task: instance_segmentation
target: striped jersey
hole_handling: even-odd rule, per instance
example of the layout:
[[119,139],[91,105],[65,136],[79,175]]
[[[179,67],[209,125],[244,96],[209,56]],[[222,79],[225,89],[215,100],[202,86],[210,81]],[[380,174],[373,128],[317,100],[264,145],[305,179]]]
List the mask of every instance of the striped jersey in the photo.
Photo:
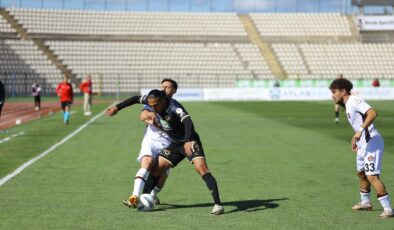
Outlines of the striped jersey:
[[[372,108],[371,107],[371,106],[358,96],[350,95],[345,105],[347,118],[354,131],[358,131],[360,127],[361,127],[365,120],[367,111]],[[379,135],[379,133],[375,127],[373,123],[368,127],[366,128],[357,144],[358,148],[360,148],[367,143],[370,139],[376,135]]]

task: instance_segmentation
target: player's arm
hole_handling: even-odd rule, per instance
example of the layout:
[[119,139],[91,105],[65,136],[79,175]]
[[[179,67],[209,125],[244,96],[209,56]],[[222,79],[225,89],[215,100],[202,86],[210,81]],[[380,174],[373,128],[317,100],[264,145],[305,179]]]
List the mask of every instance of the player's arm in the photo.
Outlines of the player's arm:
[[184,139],[185,141],[184,146],[186,154],[189,156],[191,156],[193,151],[192,141],[191,138],[193,133],[194,127],[193,123],[190,117],[190,115],[182,120],[183,125],[184,123],[185,133]]
[[366,111],[365,115],[366,117],[364,121],[359,130],[357,130],[352,139],[352,149],[356,149],[354,147],[357,141],[359,141],[361,137],[363,132],[373,123],[377,116],[377,115],[376,111],[372,108],[370,108]]
[[73,92],[73,88],[71,84],[70,84],[71,98],[71,102],[73,102],[74,93]]
[[154,119],[156,119],[156,114],[153,112],[146,109],[145,109],[141,112],[140,117],[141,121],[145,122],[147,124],[152,124],[154,123]]
[[109,107],[106,111],[105,114],[105,116],[113,116],[117,114],[117,112],[125,108],[133,105],[138,103],[143,104],[145,104],[146,98],[146,96],[134,96],[132,97],[127,99],[122,102],[121,102],[114,106]]

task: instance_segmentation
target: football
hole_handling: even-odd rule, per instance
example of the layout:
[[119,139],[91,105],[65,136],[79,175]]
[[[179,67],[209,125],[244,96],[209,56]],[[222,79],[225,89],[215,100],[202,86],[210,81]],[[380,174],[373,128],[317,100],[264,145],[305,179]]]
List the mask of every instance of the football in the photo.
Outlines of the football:
[[149,194],[143,194],[139,197],[138,206],[137,204],[137,209],[144,212],[151,211],[154,209],[154,197]]

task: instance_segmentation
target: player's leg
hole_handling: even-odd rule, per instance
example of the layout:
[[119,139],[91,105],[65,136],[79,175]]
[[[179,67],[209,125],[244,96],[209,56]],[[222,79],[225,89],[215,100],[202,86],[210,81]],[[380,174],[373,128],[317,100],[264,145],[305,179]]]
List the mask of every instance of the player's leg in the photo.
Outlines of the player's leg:
[[138,202],[139,197],[142,193],[146,182],[148,179],[152,168],[156,161],[158,154],[157,152],[152,151],[152,147],[154,143],[151,138],[147,135],[145,135],[142,142],[140,151],[139,155],[137,159],[140,163],[140,168],[137,172],[134,178],[134,185],[132,195],[126,200],[122,202],[129,207],[136,206]]
[[137,172],[134,178],[134,186],[132,194],[128,199],[131,204],[131,205],[136,206],[138,202],[139,197],[142,193],[146,182],[150,174],[150,172],[151,168],[154,163],[154,159],[150,156],[143,156],[141,160],[141,166],[140,168]]
[[164,186],[169,174],[170,170],[170,169],[171,168],[167,169],[165,173],[163,173],[160,175],[156,186],[151,190],[150,195],[154,198],[156,206],[160,204],[160,201],[157,195],[158,195],[159,192],[161,192]]
[[70,117],[71,104],[70,102],[66,102],[64,108],[64,123],[67,124],[69,123]]
[[335,114],[335,122],[338,123],[339,121],[339,105],[337,104],[336,103],[334,108]]
[[185,158],[185,155],[181,153],[182,148],[183,150],[183,145],[181,145],[176,143],[172,143],[167,147],[163,148],[160,152],[159,157],[157,162],[153,167],[149,178],[148,179],[144,189],[143,193],[151,193],[152,191],[157,185],[159,181],[161,175],[166,173],[166,171],[172,167],[174,167]]
[[193,153],[191,157],[189,157],[194,166],[196,171],[202,178],[206,184],[208,188],[211,193],[214,203],[214,206],[212,211],[211,214],[216,215],[222,214],[224,211],[224,209],[221,203],[217,182],[215,178],[210,171],[208,167],[205,159],[205,155],[203,150],[201,142],[197,141],[193,141],[192,146],[193,144]]
[[[160,178],[161,175],[166,173],[166,172],[169,168],[174,167],[173,163],[170,161],[164,158],[160,155],[156,163],[157,164],[154,164],[150,174],[146,181],[145,186],[143,190],[143,193],[151,193],[157,186],[159,182]],[[155,193],[157,194],[160,190]]]
[[39,111],[41,108],[41,97],[39,94],[37,97],[37,105]]
[[365,171],[359,171],[358,170],[357,175],[359,178],[359,182],[360,194],[361,202],[360,202],[352,207],[353,210],[367,210],[369,211],[373,209],[372,205],[370,201],[370,184],[368,180],[366,174],[365,176]]
[[359,179],[360,199],[361,201],[357,204],[352,206],[353,211],[354,210],[372,210],[372,205],[370,201],[370,184],[365,174],[365,170],[364,159],[365,151],[360,149],[357,153],[356,162],[357,175]]
[[368,180],[377,193],[377,197],[382,206],[385,211],[378,217],[381,218],[393,217],[394,215],[391,205],[389,195],[386,190],[384,183],[380,179],[379,177],[381,173],[381,165],[384,147],[383,138],[379,135],[374,137],[369,141],[366,149],[367,153],[364,159],[365,165],[365,170]]
[[87,114],[90,115],[92,114],[92,110],[91,112],[92,106],[92,96],[93,98],[92,94],[88,94],[88,99],[87,110]]

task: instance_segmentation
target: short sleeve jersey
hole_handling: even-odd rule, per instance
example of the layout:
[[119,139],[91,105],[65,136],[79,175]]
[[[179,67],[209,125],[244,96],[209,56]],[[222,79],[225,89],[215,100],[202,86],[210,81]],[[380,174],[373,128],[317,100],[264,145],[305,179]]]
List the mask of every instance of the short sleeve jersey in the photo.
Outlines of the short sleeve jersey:
[[69,83],[63,83],[63,82],[59,84],[56,89],[57,94],[60,96],[60,100],[61,102],[68,101],[73,101],[73,89],[71,84]]
[[[364,101],[364,100],[359,97],[352,95],[351,95],[345,105],[347,118],[354,131],[357,131],[361,126],[364,122],[366,117],[366,113],[370,108],[371,110],[371,106]],[[367,143],[372,137],[379,134],[373,123],[367,128],[366,128],[357,144],[359,148],[360,147]]]
[[[173,99],[170,99],[169,104],[166,110],[160,114],[159,115],[158,113],[159,117],[158,121],[162,129],[171,137],[176,141],[180,142],[184,142],[185,130],[184,126],[182,122],[185,118],[190,117],[188,113],[180,103]],[[198,139],[198,135],[193,128],[193,131],[192,138],[197,139]],[[145,108],[150,108],[149,106],[145,105]]]

